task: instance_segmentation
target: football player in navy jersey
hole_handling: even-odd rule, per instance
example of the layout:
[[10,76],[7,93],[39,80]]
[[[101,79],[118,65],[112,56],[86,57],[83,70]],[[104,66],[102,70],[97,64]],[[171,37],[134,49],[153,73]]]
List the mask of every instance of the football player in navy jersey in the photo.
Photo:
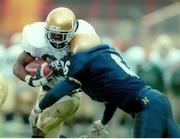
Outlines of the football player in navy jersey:
[[176,125],[173,119],[171,107],[170,103],[167,97],[162,93],[144,84],[144,82],[128,67],[118,51],[112,47],[105,44],[101,44],[93,48],[79,52],[71,56],[71,57],[66,63],[68,62],[66,70],[62,69],[63,65],[60,64],[63,62],[55,62],[49,63],[53,70],[59,71],[59,73],[66,79],[59,83],[47,93],[45,97],[37,104],[34,110],[37,114],[42,112],[43,110],[52,105],[56,102],[61,98],[74,90],[81,89],[89,96],[94,100],[101,102],[105,104],[105,109],[103,114],[102,119],[95,122],[95,128],[100,131],[104,129],[105,125],[108,124],[117,108],[119,108],[132,115],[135,121],[133,137],[151,138],[156,137],[156,138],[167,137],[180,137],[180,131]]

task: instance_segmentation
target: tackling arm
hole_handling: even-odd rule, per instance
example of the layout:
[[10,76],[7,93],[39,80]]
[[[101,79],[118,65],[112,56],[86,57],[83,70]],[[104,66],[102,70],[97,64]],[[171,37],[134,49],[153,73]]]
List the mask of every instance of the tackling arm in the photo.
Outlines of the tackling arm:
[[40,102],[38,106],[42,110],[54,104],[55,103],[64,96],[70,93],[71,92],[76,92],[78,88],[79,89],[81,88],[81,84],[80,81],[77,80],[79,76],[87,67],[85,67],[86,63],[89,61],[87,56],[83,54],[75,54],[69,59],[70,64],[67,71],[67,74],[62,75],[65,79],[57,84],[50,90],[48,92]]
[[66,79],[63,81],[55,85],[43,98],[39,103],[39,105],[38,109],[40,108],[41,111],[47,108],[48,107],[49,107],[55,103],[64,96],[69,94],[69,92],[74,92],[72,91],[76,90],[80,88],[80,84],[76,82],[69,77],[66,77],[69,79]]

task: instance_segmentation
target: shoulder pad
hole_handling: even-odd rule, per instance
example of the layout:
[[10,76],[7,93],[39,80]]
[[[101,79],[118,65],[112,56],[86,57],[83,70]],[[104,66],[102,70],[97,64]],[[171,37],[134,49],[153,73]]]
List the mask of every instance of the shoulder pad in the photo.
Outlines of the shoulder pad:
[[23,50],[27,52],[32,53],[33,50],[31,50],[37,48],[41,48],[45,46],[46,46],[45,37],[45,22],[37,22],[35,23],[26,25],[23,30],[22,35],[22,46]]
[[78,21],[79,25],[77,30],[76,33],[76,34],[81,33],[87,33],[97,35],[97,34],[94,28],[91,24],[84,20],[80,19]]

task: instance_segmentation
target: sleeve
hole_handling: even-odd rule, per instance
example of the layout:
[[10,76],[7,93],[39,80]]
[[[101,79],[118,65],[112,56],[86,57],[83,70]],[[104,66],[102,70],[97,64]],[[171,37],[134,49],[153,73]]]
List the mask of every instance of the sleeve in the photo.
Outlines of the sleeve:
[[113,105],[109,103],[107,104],[105,104],[105,108],[102,119],[101,120],[102,124],[105,125],[111,120],[116,110],[116,106]]
[[65,79],[65,80],[57,84],[51,89],[48,92],[39,103],[39,106],[41,110],[43,110],[47,108],[48,107],[49,107],[55,103],[61,98],[66,95],[68,95],[71,91],[72,93],[74,89],[75,90],[79,88],[79,85],[75,83],[74,82],[67,79]]
[[31,50],[28,49],[29,47],[28,48],[27,37],[29,25],[26,25],[23,29],[22,33],[22,37],[21,44],[22,48],[25,52],[29,52]]
[[34,52],[33,48],[28,42],[28,36],[30,29],[30,25],[26,25],[23,29],[22,34],[21,46],[24,51],[31,54],[33,56],[34,56]]

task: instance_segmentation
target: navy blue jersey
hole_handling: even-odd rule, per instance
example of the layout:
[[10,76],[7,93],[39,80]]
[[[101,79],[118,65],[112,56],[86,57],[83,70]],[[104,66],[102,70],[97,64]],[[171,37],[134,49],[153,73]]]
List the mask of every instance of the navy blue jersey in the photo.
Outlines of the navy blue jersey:
[[105,109],[103,115],[101,119],[102,124],[107,124],[111,119],[113,115],[117,108],[120,108],[125,111],[133,115],[135,120],[134,131],[134,137],[139,137],[143,138],[148,137],[155,137],[159,138],[164,137],[180,137],[180,132],[175,123],[172,116],[172,112],[169,101],[166,96],[159,92],[145,85],[143,81],[135,74],[130,70],[120,55],[120,53],[113,48],[106,45],[100,45],[96,47],[83,52],[80,52],[72,56],[69,61],[66,62],[64,70],[65,76],[65,80],[59,83],[52,88],[42,99],[39,104],[40,109],[44,109],[52,105],[56,102],[61,98],[66,95],[81,87],[87,95],[93,99],[101,102],[105,102]]
[[71,64],[69,68],[68,76],[74,77],[80,81],[82,85],[82,88],[88,96],[89,96],[93,99],[98,101],[105,102],[117,103],[123,107],[127,106],[128,102],[129,103],[133,101],[131,100],[136,98],[140,89],[144,87],[144,84],[139,78],[136,74],[131,71],[122,58],[117,50],[107,45],[101,45],[87,51],[76,54],[71,58],[70,63]]
[[[127,112],[133,111],[131,107],[135,105],[135,101],[138,95],[140,90],[145,86],[143,81],[135,74],[131,71],[122,58],[117,50],[107,45],[100,45],[96,47],[82,52],[74,54],[70,59],[70,64],[67,70],[67,76],[72,77],[80,81],[82,85],[82,90],[89,96],[93,99],[102,102],[109,102],[116,105]],[[54,93],[53,96],[60,98],[67,94],[73,90],[78,86],[73,82],[65,80],[54,87],[50,92],[59,92],[58,94]],[[46,107],[45,104],[41,104],[41,108]],[[47,104],[50,105],[50,103]]]

